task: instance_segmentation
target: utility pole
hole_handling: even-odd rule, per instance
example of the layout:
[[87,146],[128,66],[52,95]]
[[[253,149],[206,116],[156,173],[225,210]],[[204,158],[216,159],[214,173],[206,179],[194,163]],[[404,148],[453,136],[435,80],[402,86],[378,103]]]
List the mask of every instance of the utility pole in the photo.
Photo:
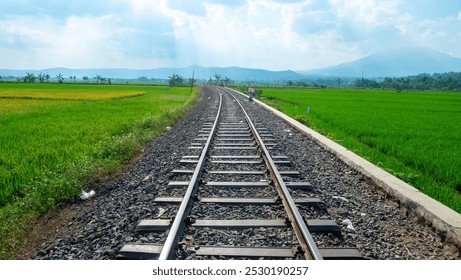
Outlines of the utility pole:
[[191,88],[190,92],[192,93],[192,90],[195,82],[194,78],[195,70],[193,70],[192,78],[191,83]]

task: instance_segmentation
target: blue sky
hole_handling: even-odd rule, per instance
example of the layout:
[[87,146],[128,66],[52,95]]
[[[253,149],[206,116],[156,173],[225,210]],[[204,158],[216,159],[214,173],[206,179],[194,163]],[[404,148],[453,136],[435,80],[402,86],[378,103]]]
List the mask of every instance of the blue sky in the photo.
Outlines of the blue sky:
[[42,69],[52,67],[83,68],[125,68],[142,69],[162,67],[179,67],[191,65],[214,66],[236,66],[277,70],[291,69],[296,70],[320,68],[354,60],[381,50],[403,47],[426,47],[461,58],[461,0],[313,0],[214,0],[196,1],[174,0],[109,0],[105,1],[83,0],[2,0],[0,12],[0,68],[25,69]]

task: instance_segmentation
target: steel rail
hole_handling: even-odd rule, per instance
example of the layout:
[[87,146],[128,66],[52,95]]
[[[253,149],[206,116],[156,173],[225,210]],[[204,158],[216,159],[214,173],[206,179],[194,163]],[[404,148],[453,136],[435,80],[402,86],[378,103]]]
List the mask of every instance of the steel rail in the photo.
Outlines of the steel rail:
[[222,93],[218,91],[220,95],[220,99],[218,111],[211,130],[209,134],[205,145],[200,156],[197,164],[182,201],[179,208],[178,212],[172,224],[168,235],[158,259],[163,260],[172,259],[174,252],[173,250],[177,245],[179,238],[178,234],[183,226],[186,218],[187,213],[186,212],[191,201],[191,197],[195,191],[197,185],[198,179],[202,171],[205,160],[206,155],[208,152],[209,147],[216,129],[219,118],[221,112],[222,102]]
[[293,199],[290,194],[286,185],[277,168],[261,138],[249,116],[238,99],[230,92],[226,92],[229,94],[235,99],[240,106],[244,114],[246,119],[263,151],[265,157],[274,176],[279,187],[283,194],[282,200],[286,202],[292,215],[295,223],[299,229],[302,236],[303,241],[306,245],[310,255],[315,260],[324,260],[307,227],[307,226],[297,208]]

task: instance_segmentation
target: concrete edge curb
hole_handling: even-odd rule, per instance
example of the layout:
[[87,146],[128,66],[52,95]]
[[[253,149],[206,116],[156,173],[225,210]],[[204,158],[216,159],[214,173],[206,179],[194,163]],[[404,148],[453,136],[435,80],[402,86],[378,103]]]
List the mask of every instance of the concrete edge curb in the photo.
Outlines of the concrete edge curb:
[[[447,241],[461,248],[461,215],[455,211],[430,197],[408,184],[340,145],[281,112],[265,104],[258,100],[252,100],[281,118],[286,122],[307,136],[348,165],[362,174],[373,182],[387,193],[394,197],[411,212],[424,220],[443,235],[445,236]],[[246,96],[242,93],[232,89],[236,93]]]

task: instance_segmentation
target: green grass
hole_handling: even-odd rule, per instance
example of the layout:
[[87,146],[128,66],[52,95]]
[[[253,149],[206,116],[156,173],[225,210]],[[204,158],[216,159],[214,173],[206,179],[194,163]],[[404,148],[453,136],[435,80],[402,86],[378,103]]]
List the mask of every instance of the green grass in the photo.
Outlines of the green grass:
[[190,108],[196,99],[195,93],[191,93],[189,88],[177,88],[145,86],[108,86],[78,85],[0,84],[0,184],[0,258],[8,258],[18,243],[24,233],[26,223],[35,217],[80,194],[83,186],[96,183],[98,177],[116,170],[138,153],[146,142],[162,133]]
[[108,85],[72,84],[49,84],[43,83],[39,84],[23,83],[0,83],[0,98],[6,98],[10,99],[14,98],[23,99],[46,99],[69,100],[103,100],[130,97],[134,97],[138,95],[142,95],[144,92],[142,87],[137,87],[124,85],[114,86],[109,86],[110,90],[108,90]]
[[429,92],[412,92],[408,93],[380,90],[324,89],[263,88],[263,101],[309,126],[419,189],[423,192],[458,212],[461,213],[461,93]]

